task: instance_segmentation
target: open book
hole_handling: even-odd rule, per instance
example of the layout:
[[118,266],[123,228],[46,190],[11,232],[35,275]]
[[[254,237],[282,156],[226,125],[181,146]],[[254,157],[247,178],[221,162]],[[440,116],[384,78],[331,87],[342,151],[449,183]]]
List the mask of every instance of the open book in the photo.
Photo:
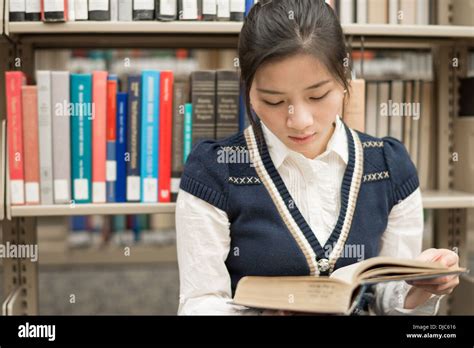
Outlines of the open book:
[[233,303],[249,307],[292,311],[299,312],[342,314],[350,314],[360,299],[363,292],[369,285],[382,282],[393,281],[427,279],[445,275],[469,272],[464,268],[448,268],[437,262],[426,262],[409,259],[401,259],[389,257],[374,257],[336,270],[329,276],[284,276],[280,277],[248,276],[241,278],[237,285]]

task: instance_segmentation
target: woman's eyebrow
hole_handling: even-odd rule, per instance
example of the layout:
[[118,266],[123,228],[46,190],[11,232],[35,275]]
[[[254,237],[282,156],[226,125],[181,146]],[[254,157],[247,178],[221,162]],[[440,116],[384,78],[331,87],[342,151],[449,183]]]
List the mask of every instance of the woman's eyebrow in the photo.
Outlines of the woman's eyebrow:
[[[268,94],[277,95],[285,94],[286,93],[282,92],[271,90],[259,88],[257,88],[257,91]],[[325,84],[330,82],[330,80],[324,80],[317,83],[306,88],[304,89],[306,90],[319,88]]]

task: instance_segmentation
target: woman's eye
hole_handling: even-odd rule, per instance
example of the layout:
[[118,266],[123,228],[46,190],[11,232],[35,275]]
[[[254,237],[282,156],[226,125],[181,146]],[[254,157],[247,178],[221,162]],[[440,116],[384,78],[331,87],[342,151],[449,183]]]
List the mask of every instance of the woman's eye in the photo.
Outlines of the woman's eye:
[[283,101],[282,101],[275,103],[267,102],[269,101],[264,101],[267,105],[272,106],[277,106],[283,103]]
[[310,97],[311,100],[320,100],[324,98],[328,95],[330,91],[327,92],[323,95],[320,97]]

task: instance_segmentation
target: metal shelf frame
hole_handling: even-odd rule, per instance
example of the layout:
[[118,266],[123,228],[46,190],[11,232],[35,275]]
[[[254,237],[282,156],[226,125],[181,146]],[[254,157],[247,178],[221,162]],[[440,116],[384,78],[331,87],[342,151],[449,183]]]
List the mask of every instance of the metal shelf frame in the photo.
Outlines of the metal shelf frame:
[[[452,178],[456,168],[451,161],[453,146],[453,123],[456,116],[457,81],[462,72],[451,67],[452,58],[467,52],[461,48],[474,46],[474,27],[433,26],[352,25],[347,25],[342,28],[354,47],[375,48],[416,48],[431,49],[433,56],[436,83],[437,137],[437,178],[436,191],[423,192],[424,208],[437,209],[435,247],[458,248],[462,265],[466,265],[467,209],[474,207],[474,192],[465,193],[466,183],[453,184]],[[29,23],[9,23],[6,9],[3,27],[9,38],[5,44],[9,49],[0,49],[0,65],[4,70],[13,69],[14,58],[21,58],[21,68],[31,80],[34,75],[35,67],[34,50],[63,48],[237,48],[241,23],[161,23],[157,22],[107,23],[90,22],[57,24]],[[2,149],[0,156],[0,191],[6,187],[6,193],[0,201],[0,218],[5,217],[2,221],[3,241],[16,244],[37,243],[36,219],[40,216],[56,216],[94,214],[153,213],[169,213],[174,211],[175,204],[94,204],[70,206],[37,206],[11,207],[9,203],[8,172],[6,168],[5,135],[1,139]],[[4,314],[38,314],[38,264],[24,259],[5,259],[3,263],[3,282],[5,298],[3,302]],[[5,118],[5,102],[0,95],[0,117]]]

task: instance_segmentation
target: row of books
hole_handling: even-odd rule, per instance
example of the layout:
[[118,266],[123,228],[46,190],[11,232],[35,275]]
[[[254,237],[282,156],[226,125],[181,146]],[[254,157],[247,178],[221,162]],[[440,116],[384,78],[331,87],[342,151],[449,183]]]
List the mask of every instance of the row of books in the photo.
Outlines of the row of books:
[[103,247],[109,244],[124,246],[136,244],[161,246],[172,245],[175,241],[176,235],[173,229],[154,228],[152,220],[149,215],[123,215],[105,216],[74,216],[69,218],[70,232],[67,239],[68,248],[86,248]]
[[448,25],[452,24],[457,25],[474,25],[474,2],[471,0],[326,0],[335,10],[339,17],[341,24],[382,24],[405,25]]
[[420,180],[420,185],[422,189],[432,188],[433,182],[430,182],[433,150],[435,144],[433,140],[434,125],[436,121],[434,114],[433,100],[434,90],[432,81],[410,80],[388,80],[383,81],[369,81],[366,85],[366,108],[365,133],[378,137],[391,136],[403,142],[412,160],[417,167]]
[[250,8],[259,0],[9,0],[9,21],[33,21],[54,22],[77,21],[136,21],[149,20],[172,21],[176,20],[231,21],[243,21]]
[[31,204],[56,204],[122,202],[169,202],[175,199],[184,163],[194,144],[200,140],[227,137],[245,127],[238,73],[232,70],[218,70],[194,71],[188,78],[176,80],[172,71],[145,70],[139,75],[129,75],[124,82],[104,71],[95,71],[91,74],[71,74],[66,71],[36,71],[36,86],[25,86],[25,75],[19,71],[6,72],[8,160],[10,181],[11,201],[12,205]]

